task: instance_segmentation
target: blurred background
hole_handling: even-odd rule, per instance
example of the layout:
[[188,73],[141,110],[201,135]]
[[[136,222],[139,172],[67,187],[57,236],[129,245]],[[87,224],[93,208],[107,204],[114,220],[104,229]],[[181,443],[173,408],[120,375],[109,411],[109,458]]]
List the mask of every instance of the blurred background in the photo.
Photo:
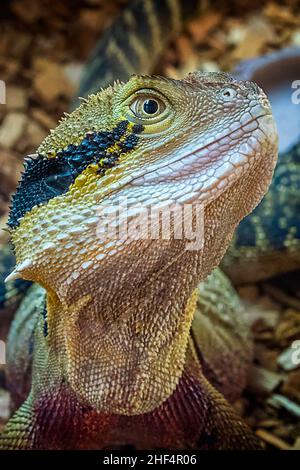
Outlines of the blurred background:
[[[22,157],[33,152],[51,129],[55,127],[63,112],[68,110],[71,99],[76,93],[84,66],[91,50],[105,29],[125,6],[129,0],[71,0],[67,1],[35,0],[7,0],[1,2],[0,69],[0,78],[6,85],[6,104],[0,104],[0,228],[5,228],[10,195],[15,189],[22,166]],[[248,387],[243,396],[235,405],[237,409],[271,449],[300,449],[300,368],[290,360],[291,343],[300,338],[300,296],[288,293],[285,287],[290,283],[287,275],[283,280],[274,284],[264,282],[237,287],[247,307],[255,339],[255,360],[250,374]],[[207,71],[230,71],[242,60],[251,58],[289,46],[300,46],[300,1],[288,0],[282,2],[237,0],[229,6],[220,0],[217,8],[209,8],[205,14],[189,22],[184,30],[166,49],[157,66],[157,72],[170,77],[179,78],[196,69]],[[5,368],[0,365],[0,431],[9,414],[9,395],[5,388]],[[8,240],[8,234],[0,230],[0,248]],[[0,326],[0,340],[5,337],[6,325]]]

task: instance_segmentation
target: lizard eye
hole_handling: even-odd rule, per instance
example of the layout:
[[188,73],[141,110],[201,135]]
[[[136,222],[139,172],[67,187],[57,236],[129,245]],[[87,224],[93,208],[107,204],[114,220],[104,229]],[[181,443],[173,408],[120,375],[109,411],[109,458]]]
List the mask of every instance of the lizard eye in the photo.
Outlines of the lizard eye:
[[159,107],[159,105],[157,101],[152,99],[149,99],[144,101],[142,107],[144,112],[147,114],[153,115],[154,114],[158,111]]
[[143,96],[139,96],[130,104],[130,109],[138,119],[150,119],[156,117],[164,112],[166,107],[162,100],[157,97]]
[[237,94],[237,93],[236,89],[229,87],[227,87],[221,90],[221,97],[222,97],[224,101],[229,101],[235,98]]

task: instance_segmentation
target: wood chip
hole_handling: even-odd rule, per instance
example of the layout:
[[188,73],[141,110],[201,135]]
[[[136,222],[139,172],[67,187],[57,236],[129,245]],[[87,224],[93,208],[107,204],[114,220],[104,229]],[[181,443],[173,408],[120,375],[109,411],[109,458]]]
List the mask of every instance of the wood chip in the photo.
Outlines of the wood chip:
[[281,439],[275,436],[269,432],[263,429],[259,429],[256,431],[256,435],[265,442],[278,449],[285,450],[290,450],[292,449],[290,445]]
[[0,129],[0,146],[4,147],[5,149],[9,149],[14,147],[14,146],[21,137],[25,128],[27,120],[25,114],[15,112],[11,112],[5,117]]
[[213,61],[202,61],[204,62],[200,63],[200,69],[205,72],[219,72],[220,70],[220,69],[217,63]]
[[292,309],[287,309],[282,317],[280,322],[276,328],[274,338],[283,346],[290,346],[291,342],[300,338],[300,316],[299,312]]
[[57,124],[57,121],[50,116],[48,112],[47,114],[43,109],[36,108],[31,109],[31,115],[35,121],[42,125],[43,126],[45,130],[49,131],[51,129],[55,128]]
[[266,292],[279,302],[283,304],[284,305],[300,310],[300,300],[288,294],[281,289],[269,283],[264,283],[264,288]]
[[277,361],[278,365],[283,369],[287,371],[290,371],[295,369],[299,367],[300,366],[300,362],[295,361],[295,352],[296,354],[295,347],[290,346],[290,347],[281,352],[282,353],[278,356]]
[[29,141],[32,149],[35,150],[41,143],[47,135],[48,133],[40,124],[35,121],[29,118],[26,131],[26,137]]
[[192,56],[193,52],[193,47],[192,43],[187,36],[183,35],[181,35],[177,38],[176,43],[176,45],[179,57],[180,57],[182,62],[187,62],[188,59]]
[[283,375],[268,370],[258,366],[253,365],[250,370],[248,378],[248,387],[252,390],[258,393],[262,393],[269,394],[273,392],[279,385],[283,380]]
[[246,285],[238,287],[238,290],[237,288],[239,294],[243,299],[248,301],[251,302],[257,301],[257,299],[259,295],[259,290],[257,286],[253,284],[248,284],[250,285]]
[[103,28],[105,24],[106,26],[107,21],[104,15],[100,13],[98,9],[83,8],[80,12],[79,18],[79,22],[83,28],[87,28],[95,31],[96,32],[101,31]]
[[65,66],[64,67],[64,71],[66,75],[70,82],[74,86],[76,90],[79,88],[80,81],[84,71],[84,64],[82,63],[76,63],[72,62],[74,63],[70,63]]
[[292,33],[291,38],[291,43],[295,46],[300,46],[300,29],[298,29]]
[[296,24],[300,21],[297,18],[289,8],[285,6],[282,6],[277,3],[267,3],[266,7],[264,8],[264,12],[265,16],[274,21],[291,24]]
[[188,23],[187,28],[191,35],[195,44],[199,44],[203,41],[206,41],[209,33],[218,25],[222,18],[221,14],[215,11],[211,11]]
[[6,90],[6,106],[8,110],[19,110],[17,111],[23,110],[27,107],[28,97],[26,91],[22,88],[15,86],[8,86]]
[[232,57],[236,60],[243,60],[251,58],[257,56],[262,52],[264,47],[268,42],[272,40],[272,30],[269,24],[261,18],[252,17],[249,22],[245,30],[244,36],[242,36],[242,40],[236,46],[232,53]]
[[293,446],[292,450],[300,450],[300,437],[298,437],[295,442]]
[[47,103],[51,103],[56,100],[60,97],[71,97],[75,91],[73,86],[68,78],[64,72],[62,67],[57,63],[42,59],[38,59],[35,64],[36,74],[34,78],[34,86],[37,93],[40,98]]
[[38,4],[38,3],[33,2],[30,0],[15,0],[12,4],[12,9],[16,15],[17,14],[25,23],[32,24],[37,21],[41,14],[41,10]]
[[21,160],[17,157],[16,153],[10,151],[6,151],[2,150],[0,153],[0,193],[8,195],[12,193],[15,189],[19,179],[20,173],[23,169],[23,164]]
[[262,343],[256,343],[254,349],[254,354],[255,358],[259,363],[259,365],[266,369],[271,370],[269,371],[277,372],[278,368],[277,363],[278,354],[278,350],[277,349],[275,350],[271,349],[264,344]]
[[279,311],[274,309],[271,310],[263,308],[259,303],[249,307],[249,303],[246,303],[247,316],[251,325],[257,324],[257,330],[261,329],[262,330],[273,328],[278,325],[279,315]]
[[300,404],[300,370],[292,372],[288,375],[288,376],[281,389],[281,392],[288,397],[293,400]]
[[268,404],[276,408],[282,408],[288,412],[289,413],[298,418],[300,418],[300,406],[291,400],[282,395],[278,394],[273,394],[267,401]]
[[273,419],[269,419],[267,420],[259,421],[258,426],[260,428],[265,428],[270,429],[268,428],[273,428],[281,424],[282,423],[278,420]]
[[246,35],[246,28],[239,22],[241,21],[236,21],[234,22],[229,20],[225,23],[227,23],[228,34],[227,35],[227,40],[228,44],[236,46],[243,41]]

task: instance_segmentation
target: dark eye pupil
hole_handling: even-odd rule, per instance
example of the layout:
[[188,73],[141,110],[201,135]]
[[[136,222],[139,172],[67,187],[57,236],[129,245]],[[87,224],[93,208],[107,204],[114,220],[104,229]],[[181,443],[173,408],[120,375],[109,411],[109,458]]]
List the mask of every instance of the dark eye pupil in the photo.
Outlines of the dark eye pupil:
[[144,112],[148,114],[154,114],[156,113],[158,109],[158,105],[157,101],[151,99],[144,101],[143,108]]

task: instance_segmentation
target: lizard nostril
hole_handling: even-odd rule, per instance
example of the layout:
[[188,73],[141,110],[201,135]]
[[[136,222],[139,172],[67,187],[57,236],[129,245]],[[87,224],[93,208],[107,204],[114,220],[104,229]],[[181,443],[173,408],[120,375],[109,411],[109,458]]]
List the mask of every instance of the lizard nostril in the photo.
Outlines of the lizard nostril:
[[222,88],[219,93],[220,98],[224,101],[232,101],[236,98],[237,94],[237,90],[235,88],[231,87],[224,87],[226,88]]

